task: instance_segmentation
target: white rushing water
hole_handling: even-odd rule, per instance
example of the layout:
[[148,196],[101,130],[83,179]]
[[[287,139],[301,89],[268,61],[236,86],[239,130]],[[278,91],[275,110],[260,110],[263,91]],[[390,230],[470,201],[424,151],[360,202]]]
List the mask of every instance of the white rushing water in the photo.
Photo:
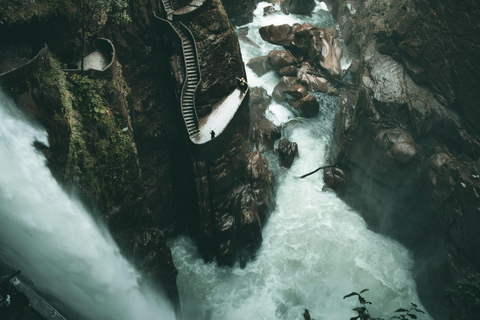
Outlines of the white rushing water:
[[[396,309],[419,302],[411,272],[413,262],[409,251],[397,242],[370,231],[362,218],[332,193],[322,191],[323,179],[320,173],[301,180],[296,178],[324,164],[327,145],[329,141],[338,99],[317,93],[320,104],[320,114],[314,119],[295,118],[292,112],[277,104],[272,104],[267,112],[269,118],[278,124],[284,123],[283,135],[299,145],[299,155],[290,170],[278,167],[277,155],[267,154],[278,181],[275,209],[263,229],[263,243],[255,260],[248,263],[245,269],[224,267],[219,267],[214,263],[205,264],[190,239],[181,237],[171,242],[175,264],[179,270],[178,283],[184,319],[223,320],[286,320],[303,319],[304,309],[309,309],[312,318],[319,320],[344,320],[357,315],[351,309],[359,305],[356,298],[342,299],[347,293],[369,288],[363,296],[374,303],[368,308],[373,316],[390,318]],[[317,26],[333,26],[333,21],[330,15],[322,11],[319,4],[313,17],[277,14],[266,17],[261,17],[265,3],[260,3],[253,22],[247,25],[250,29],[248,35],[260,48],[241,42],[243,58],[245,62],[253,57],[267,54],[276,47],[263,41],[258,34],[258,27],[269,24],[300,23],[306,21]],[[264,86],[270,93],[280,78],[271,72],[259,78],[247,68],[249,85],[254,86]],[[419,319],[431,319],[428,315],[419,315]]]
[[118,248],[106,230],[98,225],[81,205],[66,194],[55,181],[45,163],[45,157],[32,146],[35,140],[48,144],[45,130],[28,123],[12,103],[0,92],[0,253],[3,258],[19,269],[43,292],[50,294],[86,319],[123,319],[127,320],[140,319],[174,319],[172,308],[159,296],[148,289],[139,286],[140,276],[134,269],[121,255]]

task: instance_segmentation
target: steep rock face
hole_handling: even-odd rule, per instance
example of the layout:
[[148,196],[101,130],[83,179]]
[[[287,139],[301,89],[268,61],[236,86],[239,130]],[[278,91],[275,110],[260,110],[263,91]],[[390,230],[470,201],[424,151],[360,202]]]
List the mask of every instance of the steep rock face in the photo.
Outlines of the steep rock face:
[[236,86],[236,78],[245,78],[245,71],[237,36],[230,23],[226,13],[220,0],[212,0],[210,4],[196,17],[188,24],[193,34],[196,41],[200,67],[202,78],[200,90],[197,94],[197,109],[210,108],[222,98],[229,94]]
[[[268,162],[259,154],[253,154],[253,146],[248,140],[250,129],[250,117],[246,116],[243,122],[237,128],[221,156],[214,160],[204,161],[188,157],[189,167],[194,169],[192,183],[196,192],[192,198],[196,200],[197,206],[188,217],[187,232],[195,238],[204,259],[208,261],[215,259],[218,263],[231,265],[239,259],[243,267],[249,257],[258,249],[261,242],[261,227],[266,218],[269,206],[273,199],[273,176],[268,167]],[[202,116],[208,116],[208,109],[231,92],[237,85],[237,79],[246,77],[237,37],[219,0],[214,0],[187,25],[192,31],[196,42],[202,77],[201,87],[197,95],[197,110],[207,110],[198,113]],[[172,50],[171,54],[181,54],[180,50]],[[177,88],[181,88],[182,82],[178,81]],[[180,130],[184,130],[184,125],[180,125]],[[177,81],[183,77],[176,76]],[[177,89],[177,97],[181,93]]]
[[255,8],[258,1],[256,0],[246,0],[242,1],[232,0],[222,0],[223,6],[224,6],[230,20],[234,25],[241,25],[246,24],[252,21],[253,17],[253,12]]
[[[171,300],[179,307],[176,283],[176,272],[169,249],[166,245],[164,234],[172,235],[185,228],[184,217],[196,203],[178,199],[191,190],[192,173],[188,166],[182,166],[182,160],[189,157],[184,143],[183,134],[175,129],[175,118],[172,111],[177,104],[169,77],[158,76],[170,73],[162,32],[157,32],[152,23],[151,8],[141,1],[131,1],[128,9],[132,22],[121,28],[107,18],[91,37],[102,36],[110,38],[116,47],[118,60],[113,78],[90,79],[86,77],[62,73],[58,60],[50,59],[50,67],[40,71],[25,85],[12,89],[11,94],[26,111],[44,124],[49,134],[50,148],[46,149],[42,147],[54,176],[65,188],[78,194],[87,207],[97,216],[104,221],[127,258],[132,259],[139,270],[156,282],[162,284]],[[70,44],[79,40],[75,22],[70,15],[61,7],[52,9],[54,16],[44,16],[43,20],[25,20],[17,25],[9,24],[1,38],[13,42],[18,41],[12,34],[26,41],[45,41],[53,53],[68,63],[74,55],[70,52],[80,48]],[[60,25],[70,23],[71,32],[64,32]]]
[[[472,1],[392,1],[366,1],[357,6],[351,1],[332,1],[332,10],[348,46],[354,51],[362,52],[357,78],[357,93],[344,91],[334,126],[334,133],[330,150],[330,161],[341,163],[340,168],[326,173],[325,182],[353,205],[362,208],[367,220],[378,229],[396,237],[415,250],[418,261],[426,261],[428,272],[417,265],[419,293],[428,305],[431,301],[442,304],[445,290],[456,279],[465,273],[479,270],[480,262],[478,254],[480,243],[478,232],[480,226],[478,165],[480,136],[478,132],[478,90],[472,89],[480,84],[480,77],[475,73],[479,66],[480,42],[475,32],[480,27],[472,21],[478,21],[480,13]],[[440,318],[445,317],[434,308],[428,310]]]

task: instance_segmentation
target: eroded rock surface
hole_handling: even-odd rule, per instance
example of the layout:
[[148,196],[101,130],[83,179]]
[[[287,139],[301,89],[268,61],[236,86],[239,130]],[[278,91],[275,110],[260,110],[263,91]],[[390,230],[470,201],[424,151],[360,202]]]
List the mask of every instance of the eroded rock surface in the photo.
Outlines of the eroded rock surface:
[[362,53],[359,67],[354,66],[358,85],[357,92],[343,91],[335,121],[329,161],[340,163],[339,168],[326,171],[325,182],[352,204],[360,208],[371,225],[399,239],[413,249],[419,262],[415,267],[420,295],[430,312],[441,320],[444,316],[431,302],[446,305],[444,291],[457,278],[480,268],[480,261],[477,253],[480,248],[480,239],[474,235],[480,229],[478,161],[480,155],[478,127],[479,91],[472,88],[480,84],[480,76],[473,71],[479,69],[480,44],[473,32],[480,30],[474,20],[480,18],[480,11],[472,1],[367,1],[356,7],[353,1],[332,1],[332,13],[337,20],[346,43],[351,50]]

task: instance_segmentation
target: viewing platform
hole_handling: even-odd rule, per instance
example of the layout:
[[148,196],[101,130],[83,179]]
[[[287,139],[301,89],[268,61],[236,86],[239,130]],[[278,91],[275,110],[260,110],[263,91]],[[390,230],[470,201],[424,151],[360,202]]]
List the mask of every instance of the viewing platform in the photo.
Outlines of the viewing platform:
[[[198,55],[196,43],[193,35],[189,29],[181,22],[175,20],[173,15],[177,12],[198,12],[197,9],[210,1],[192,1],[188,6],[174,11],[170,0],[162,0],[163,7],[165,12],[165,18],[161,18],[154,14],[157,19],[169,25],[180,39],[182,45],[183,61],[185,69],[185,80],[181,92],[180,102],[182,114],[188,136],[190,141],[190,145],[193,156],[198,160],[212,160],[222,155],[226,149],[231,138],[237,127],[245,117],[248,112],[248,104],[249,90],[247,82],[243,82],[243,87],[238,86],[229,95],[225,97],[212,107],[212,111],[207,115],[199,119],[196,109],[195,98],[198,87],[201,81],[201,74],[198,59]],[[213,129],[216,135],[212,138],[210,133]],[[195,6],[196,9],[190,9]]]

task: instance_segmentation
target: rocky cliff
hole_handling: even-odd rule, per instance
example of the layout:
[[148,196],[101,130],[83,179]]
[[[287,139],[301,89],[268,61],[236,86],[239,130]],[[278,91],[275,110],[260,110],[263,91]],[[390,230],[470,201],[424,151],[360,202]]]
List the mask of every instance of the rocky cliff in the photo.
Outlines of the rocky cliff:
[[359,68],[352,64],[356,80],[356,91],[344,90],[335,123],[330,152],[330,162],[339,164],[339,169],[327,171],[326,182],[351,204],[360,209],[373,227],[398,239],[414,250],[418,262],[415,268],[420,293],[430,312],[439,318],[445,317],[440,309],[446,309],[445,291],[453,282],[471,272],[478,272],[480,264],[478,253],[480,242],[478,235],[480,224],[479,133],[478,129],[479,91],[475,89],[479,84],[480,51],[479,26],[480,11],[474,1],[428,1],[424,0],[354,1],[339,0],[329,2],[345,42],[352,52],[358,52]]
[[[158,3],[133,0],[118,7],[101,7],[90,16],[88,32],[82,33],[82,14],[80,7],[56,2],[34,3],[0,1],[8,9],[1,12],[0,38],[0,53],[25,46],[34,48],[45,42],[50,50],[47,63],[25,82],[6,89],[26,113],[40,121],[49,132],[49,147],[37,143],[37,148],[44,152],[53,175],[66,189],[78,194],[87,207],[108,226],[122,250],[144,274],[162,284],[173,303],[179,306],[176,284],[176,271],[165,239],[180,233],[187,233],[197,240],[200,251],[206,260],[216,259],[220,264],[232,264],[239,259],[244,264],[261,244],[261,227],[267,216],[273,195],[273,177],[266,160],[257,152],[253,152],[253,145],[248,139],[251,129],[248,115],[236,130],[221,157],[209,162],[196,160],[190,153],[178,97],[183,77],[180,44],[169,30],[155,21],[153,13],[161,14],[163,9]],[[202,81],[197,97],[199,115],[208,115],[212,106],[236,87],[236,77],[246,77],[236,35],[219,0],[212,0],[202,11],[185,23],[192,32],[197,43]],[[62,70],[79,59],[82,51],[93,50],[92,40],[100,36],[111,39],[117,52],[113,76],[89,77],[78,72],[69,73]],[[175,2],[175,8],[183,4]]]

